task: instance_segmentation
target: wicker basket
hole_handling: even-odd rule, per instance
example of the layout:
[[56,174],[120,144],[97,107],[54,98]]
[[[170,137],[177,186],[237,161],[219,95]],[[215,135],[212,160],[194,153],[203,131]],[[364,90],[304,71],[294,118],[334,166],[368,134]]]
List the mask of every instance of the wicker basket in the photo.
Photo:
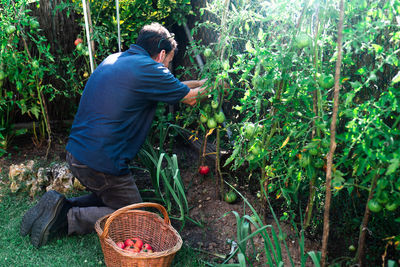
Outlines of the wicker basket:
[[[95,225],[95,229],[99,237],[106,265],[109,267],[113,266],[134,267],[165,267],[170,266],[177,251],[179,251],[182,245],[182,240],[179,234],[171,225],[167,212],[164,207],[156,203],[147,203],[140,203],[127,206],[99,219]],[[127,240],[125,239],[137,237],[153,247],[153,253],[138,253],[128,252],[118,247],[115,242]],[[162,214],[164,219],[154,213],[141,210],[133,210],[145,207],[152,207],[158,209]]]

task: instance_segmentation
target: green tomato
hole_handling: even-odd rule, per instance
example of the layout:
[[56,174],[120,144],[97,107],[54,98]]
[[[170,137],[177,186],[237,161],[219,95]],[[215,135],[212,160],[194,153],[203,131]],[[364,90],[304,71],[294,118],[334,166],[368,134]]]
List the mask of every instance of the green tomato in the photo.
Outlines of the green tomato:
[[258,156],[260,153],[260,149],[259,145],[255,145],[252,149],[251,152],[253,155]]
[[211,106],[213,109],[217,109],[219,104],[218,101],[214,100],[211,101]]
[[318,79],[317,81],[319,85],[320,86],[324,89],[329,89],[333,87],[335,82],[334,78],[332,74],[326,75],[325,74],[321,74]]
[[237,196],[235,192],[231,191],[230,191],[226,193],[225,192],[224,199],[227,203],[233,203],[237,200]]
[[33,60],[32,62],[32,66],[34,69],[38,69],[39,67],[39,62],[37,60]]
[[380,191],[380,195],[379,193],[376,200],[381,204],[385,204],[388,203],[389,199],[389,195],[387,191],[382,191],[381,193]]
[[207,124],[208,128],[212,129],[216,127],[217,126],[217,122],[213,119],[215,118],[210,118],[207,120]]
[[221,111],[219,112],[214,115],[214,117],[217,123],[221,124],[222,123],[225,121],[225,116],[223,112]]
[[0,79],[1,81],[4,80],[5,76],[5,72],[1,70],[0,71]]
[[318,153],[318,149],[316,148],[312,148],[309,150],[309,154],[313,156],[316,156]]
[[348,250],[352,252],[356,251],[356,247],[354,245],[350,245],[348,248]]
[[84,44],[80,43],[76,45],[76,49],[79,51],[81,51],[83,49],[83,45]]
[[207,58],[211,56],[212,52],[213,51],[209,48],[206,48],[204,51],[204,56]]
[[304,33],[299,33],[295,38],[294,42],[296,47],[299,49],[301,49],[307,47],[311,45],[312,41],[311,37],[308,34]]
[[207,118],[205,115],[201,114],[200,117],[201,124],[202,123],[206,123],[208,119]]
[[208,114],[210,114],[212,110],[210,104],[206,104],[204,107],[204,112]]
[[382,207],[379,202],[375,199],[371,199],[368,203],[368,208],[373,212],[377,213],[381,211],[382,209]]
[[39,26],[39,22],[34,19],[31,19],[30,21],[30,25],[31,29],[37,29]]
[[327,139],[323,139],[321,144],[323,148],[329,148],[330,146],[330,141]]
[[6,29],[6,33],[9,35],[15,32],[16,28],[14,25],[9,25]]
[[244,131],[245,129],[245,134],[246,138],[250,139],[254,134],[255,132],[255,125],[252,123],[247,123],[246,125],[245,123]]
[[83,53],[84,53],[85,56],[89,56],[89,50],[88,49],[84,49]]
[[385,206],[385,209],[389,211],[395,211],[398,207],[399,205],[395,202],[393,202],[389,203],[391,202],[387,203]]

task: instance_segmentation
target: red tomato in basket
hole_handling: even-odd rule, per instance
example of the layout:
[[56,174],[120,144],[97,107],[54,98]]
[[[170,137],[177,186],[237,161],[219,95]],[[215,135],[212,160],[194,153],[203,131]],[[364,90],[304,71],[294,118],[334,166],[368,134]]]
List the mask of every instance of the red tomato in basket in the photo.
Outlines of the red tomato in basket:
[[147,243],[143,245],[141,252],[145,252],[152,253],[153,251],[152,247],[148,244]]
[[140,251],[141,250],[137,247],[133,246],[128,246],[130,247],[126,247],[123,249],[130,252],[139,253]]
[[125,246],[124,242],[117,242],[116,245],[122,249],[126,248],[125,247]]
[[143,245],[144,250],[145,249],[149,249],[151,250],[154,248],[150,247],[152,246],[147,243]]
[[132,240],[128,238],[129,239],[126,239],[124,243],[125,247],[129,247],[134,245],[135,244]]
[[140,249],[138,250],[142,249],[143,243],[143,242],[140,238],[134,237],[135,238],[131,238],[131,240],[134,244],[132,245],[138,248]]

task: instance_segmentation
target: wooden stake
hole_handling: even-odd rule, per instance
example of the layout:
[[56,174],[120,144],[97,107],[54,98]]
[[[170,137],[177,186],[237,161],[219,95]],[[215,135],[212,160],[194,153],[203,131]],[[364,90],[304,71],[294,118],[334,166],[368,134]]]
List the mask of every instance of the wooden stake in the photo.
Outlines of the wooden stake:
[[335,76],[334,99],[333,111],[331,124],[330,129],[331,134],[330,143],[330,148],[327,159],[326,182],[325,208],[324,213],[324,222],[323,231],[322,246],[321,265],[322,267],[326,266],[327,249],[328,245],[329,229],[329,216],[331,199],[331,195],[332,165],[333,157],[336,146],[335,138],[336,132],[336,126],[339,103],[340,77],[340,71],[342,60],[342,33],[343,27],[344,9],[344,5],[343,0],[340,0],[340,14],[338,26],[337,53],[337,58]]

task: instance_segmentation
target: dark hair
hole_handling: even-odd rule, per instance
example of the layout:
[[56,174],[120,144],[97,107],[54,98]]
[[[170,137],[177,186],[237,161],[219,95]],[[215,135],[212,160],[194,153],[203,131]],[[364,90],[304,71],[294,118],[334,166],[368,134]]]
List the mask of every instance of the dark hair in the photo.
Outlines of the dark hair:
[[165,27],[158,23],[153,23],[144,26],[140,31],[137,39],[136,44],[140,46],[148,52],[151,57],[153,57],[159,53],[163,50],[165,50],[167,54],[171,51],[177,49],[177,43],[174,39],[174,34],[171,34]]

